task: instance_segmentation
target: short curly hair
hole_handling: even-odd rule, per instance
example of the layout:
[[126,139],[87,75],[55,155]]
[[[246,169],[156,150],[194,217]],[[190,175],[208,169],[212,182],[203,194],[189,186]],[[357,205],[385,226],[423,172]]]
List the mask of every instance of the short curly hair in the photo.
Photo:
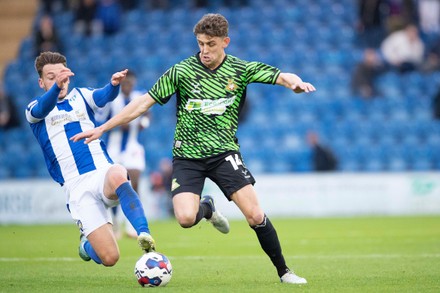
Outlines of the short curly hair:
[[67,64],[66,57],[59,53],[55,52],[46,51],[46,52],[39,53],[41,54],[35,59],[35,68],[38,73],[40,77],[42,77],[42,73],[43,67],[47,64],[62,64],[67,67]]
[[196,36],[199,34],[205,34],[212,37],[228,37],[228,28],[229,26],[228,22],[224,16],[220,14],[209,13],[204,15],[194,27],[193,31]]

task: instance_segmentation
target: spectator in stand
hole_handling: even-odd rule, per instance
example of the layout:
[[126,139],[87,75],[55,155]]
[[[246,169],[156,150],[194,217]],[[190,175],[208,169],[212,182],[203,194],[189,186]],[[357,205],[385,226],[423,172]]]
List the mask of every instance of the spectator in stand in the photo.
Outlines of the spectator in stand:
[[378,95],[377,89],[375,87],[375,80],[380,74],[383,70],[383,67],[381,62],[379,56],[374,49],[369,48],[364,51],[364,56],[363,61],[356,65],[351,84],[352,91],[354,95],[358,95],[364,98],[371,98]]
[[310,130],[307,134],[307,140],[312,149],[313,155],[312,154],[314,170],[318,172],[322,172],[331,171],[337,170],[338,161],[332,151],[328,148],[322,145],[319,141],[319,137],[317,133]]
[[378,47],[384,35],[384,27],[382,21],[382,16],[380,8],[384,1],[382,0],[358,0],[358,21],[356,27],[358,35],[360,38],[360,45],[368,47]]
[[401,29],[412,23],[417,23],[417,17],[418,19],[417,11],[417,7],[414,0],[383,0],[383,4],[380,9],[384,11],[385,25],[387,33],[389,34]]
[[35,36],[35,56],[38,56],[41,52],[50,51],[55,51],[62,52],[62,46],[60,41],[55,27],[54,26],[52,17],[48,14],[44,14],[39,20],[38,25],[34,34]]
[[61,11],[69,7],[69,0],[40,0],[40,5],[42,9],[44,14],[54,15],[52,14],[55,13],[59,11]]
[[13,128],[20,126],[20,122],[18,118],[19,116],[17,115],[16,108],[13,102],[12,97],[8,96],[5,92],[2,85],[0,83],[0,129],[4,129],[5,130]]
[[426,35],[432,35],[437,38],[440,31],[440,1],[436,0],[418,0],[418,15],[420,26],[421,32]]
[[100,0],[98,4],[96,14],[96,18],[100,26],[100,32],[107,35],[111,35],[119,31],[121,23],[121,16],[123,11],[121,6],[117,0]]
[[440,52],[440,1],[436,0],[419,0],[418,5],[420,32],[423,40],[427,49],[428,54],[427,54],[423,70],[428,71],[434,70],[438,69],[439,63],[438,57]]
[[[223,0],[223,6],[228,7],[238,7],[247,6],[248,4],[248,0]],[[215,5],[215,3],[214,1],[204,0],[194,0],[194,6],[198,8],[207,7],[208,7],[213,4]]]
[[75,13],[74,28],[75,32],[83,35],[90,36],[97,33],[99,29],[98,23],[96,19],[96,14],[98,5],[96,0],[79,0],[79,1],[75,9]]
[[385,38],[380,47],[380,51],[386,66],[390,66],[392,69],[396,69],[401,72],[412,71],[422,64],[424,56],[425,46],[419,34],[418,28],[414,24],[410,24],[403,29],[392,33],[386,38]]
[[432,102],[433,110],[433,118],[439,120],[440,120],[440,91],[438,91],[434,97]]
[[121,6],[124,11],[129,11],[135,9],[139,7],[139,3],[138,0],[124,0],[120,1],[120,3]]
[[233,6],[246,6],[250,3],[249,2],[248,0],[224,0],[225,7],[226,6],[228,7]]
[[436,42],[433,46],[429,51],[426,56],[422,66],[421,65],[421,70],[425,72],[432,72],[438,70],[440,70],[440,36],[436,41]]
[[393,33],[383,40],[379,49],[367,48],[364,52],[363,60],[356,66],[352,79],[351,86],[354,94],[367,98],[371,97],[378,94],[374,86],[375,79],[383,72],[388,69],[395,70],[402,73],[418,69],[428,68],[434,66],[438,66],[438,56],[432,55],[430,62],[433,64],[424,64],[424,58],[425,46],[419,35],[418,29],[415,25],[411,24],[403,29]]
[[170,4],[168,0],[149,0],[147,4],[147,8],[152,10],[159,9],[165,10],[169,8],[170,6]]

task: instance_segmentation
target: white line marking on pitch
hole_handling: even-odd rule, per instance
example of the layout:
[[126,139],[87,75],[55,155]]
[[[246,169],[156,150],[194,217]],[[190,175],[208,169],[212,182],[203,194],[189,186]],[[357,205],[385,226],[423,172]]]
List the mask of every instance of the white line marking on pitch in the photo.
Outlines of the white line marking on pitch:
[[[403,254],[376,254],[354,255],[296,255],[285,255],[285,257],[292,257],[298,259],[345,259],[349,258],[354,259],[358,258],[361,259],[400,258],[440,258],[440,253],[438,254],[415,254],[411,255]],[[29,258],[19,257],[0,257],[0,262],[26,262],[24,261],[33,262],[56,262],[63,261],[68,262],[81,260],[79,258],[65,257],[38,257],[34,258],[30,257]],[[171,254],[170,259],[233,259],[253,259],[266,258],[266,255],[231,256],[181,256],[173,257]]]

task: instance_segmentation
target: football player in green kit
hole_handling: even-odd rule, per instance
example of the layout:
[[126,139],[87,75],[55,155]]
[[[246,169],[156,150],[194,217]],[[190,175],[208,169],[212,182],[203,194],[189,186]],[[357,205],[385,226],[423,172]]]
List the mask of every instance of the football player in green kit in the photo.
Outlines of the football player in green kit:
[[75,135],[70,139],[77,141],[84,139],[88,143],[100,137],[105,132],[120,125],[125,124],[145,113],[154,104],[164,105],[175,93],[177,101],[177,122],[174,136],[172,189],[174,213],[179,224],[185,228],[193,227],[203,218],[207,219],[222,233],[229,233],[229,221],[216,209],[212,197],[201,195],[206,177],[210,178],[222,191],[228,200],[234,202],[244,215],[251,228],[255,231],[261,246],[276,268],[278,275],[282,283],[301,284],[307,283],[306,279],[296,275],[286,264],[275,228],[260,206],[254,187],[255,179],[245,165],[241,156],[236,135],[239,114],[245,100],[247,85],[254,82],[281,85],[297,93],[307,93],[315,91],[315,87],[294,74],[281,72],[278,68],[259,62],[248,62],[224,53],[230,41],[227,21],[221,14],[207,14],[193,27],[200,51],[196,54],[176,64],[164,73],[148,92],[132,101],[118,114],[104,124],[94,129]]

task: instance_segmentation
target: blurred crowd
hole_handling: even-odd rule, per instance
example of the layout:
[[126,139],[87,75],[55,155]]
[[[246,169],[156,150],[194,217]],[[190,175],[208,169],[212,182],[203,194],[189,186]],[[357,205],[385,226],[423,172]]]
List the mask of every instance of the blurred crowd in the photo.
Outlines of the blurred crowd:
[[368,99],[382,95],[375,86],[376,79],[380,77],[383,72],[394,71],[400,74],[417,70],[423,72],[430,72],[440,69],[440,0],[358,0],[358,22],[356,26],[358,38],[358,43],[364,50],[363,57],[354,70],[352,82],[353,93]]
[[18,118],[18,113],[12,97],[7,94],[4,90],[3,86],[0,82],[0,129],[6,130],[20,126],[20,121]]
[[[357,7],[356,21],[352,21],[356,36],[355,43],[362,54],[351,73],[351,90],[355,96],[367,99],[379,98],[383,95],[375,84],[387,71],[399,75],[416,71],[429,73],[440,70],[440,0],[356,0]],[[71,11],[73,32],[86,38],[102,35],[113,35],[122,30],[124,14],[135,9],[171,9],[178,0],[40,0],[40,8],[33,29],[33,52],[36,56],[43,51],[57,51],[64,54],[65,48],[54,21],[56,14],[61,11]],[[338,159],[327,145],[326,137],[319,133],[307,135],[306,139],[312,151],[314,171],[328,171],[337,170],[342,161],[342,155]],[[21,126],[18,117],[21,112],[14,104],[13,93],[5,93],[0,85],[0,129],[8,129]],[[161,194],[163,189],[162,170],[152,170],[151,180],[154,190]],[[213,8],[218,1],[201,0],[189,0],[187,5],[197,8]],[[251,2],[247,0],[222,0],[223,5],[235,8],[250,6]],[[440,120],[440,91],[433,97],[433,116]],[[159,168],[166,169],[165,164]]]

